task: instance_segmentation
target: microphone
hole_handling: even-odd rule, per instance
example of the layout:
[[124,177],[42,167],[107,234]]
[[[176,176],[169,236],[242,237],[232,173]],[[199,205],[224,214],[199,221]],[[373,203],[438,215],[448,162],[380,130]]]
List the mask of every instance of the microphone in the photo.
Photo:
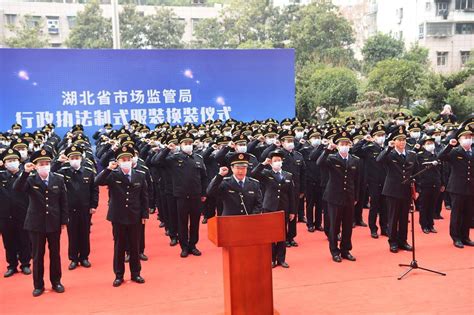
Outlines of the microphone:
[[422,165],[430,165],[437,166],[439,163],[439,161],[435,160],[433,161],[427,162],[423,162]]

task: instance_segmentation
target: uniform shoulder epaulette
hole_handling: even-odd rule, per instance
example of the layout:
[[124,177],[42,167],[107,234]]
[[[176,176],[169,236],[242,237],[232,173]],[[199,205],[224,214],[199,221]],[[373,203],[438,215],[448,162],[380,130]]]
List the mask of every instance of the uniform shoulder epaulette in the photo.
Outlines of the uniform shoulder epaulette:
[[141,173],[146,174],[146,172],[142,170],[136,169],[136,173],[137,172]]
[[196,153],[196,155],[202,159],[203,159],[203,156],[200,154]]
[[256,158],[257,157],[253,154],[252,153],[248,153],[248,155]]
[[417,152],[413,150],[408,150],[408,152],[415,153],[416,155]]
[[84,167],[84,169],[88,170],[95,174],[96,174],[96,170],[95,170],[92,168],[88,167]]
[[32,172],[30,172],[29,176],[32,177],[36,176],[36,173]]
[[225,180],[229,180],[233,177],[229,176],[227,177],[222,178]]
[[355,155],[354,155],[352,155],[353,158],[359,160],[361,159],[357,156]]
[[0,170],[0,173],[5,173],[7,171],[5,170]]
[[145,165],[140,165],[140,167],[142,167],[144,169],[149,170],[149,168]]
[[251,177],[247,177],[249,180],[257,183],[259,183],[261,182],[256,179]]
[[139,161],[143,162],[145,161],[141,158],[138,158]]
[[416,154],[423,154],[425,152],[422,151],[420,151]]
[[64,175],[56,172],[53,172],[54,174],[60,176],[64,178]]

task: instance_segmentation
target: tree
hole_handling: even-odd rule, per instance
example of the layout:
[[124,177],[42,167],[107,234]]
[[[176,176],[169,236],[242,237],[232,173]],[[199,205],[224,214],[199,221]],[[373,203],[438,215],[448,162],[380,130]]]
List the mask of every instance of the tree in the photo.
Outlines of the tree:
[[163,8],[157,8],[155,14],[146,17],[146,28],[147,46],[155,48],[180,48],[184,47],[182,40],[185,26],[178,18],[172,9],[161,7]]
[[191,44],[192,47],[201,48],[222,48],[226,47],[227,37],[223,25],[219,22],[217,18],[208,18],[200,20],[195,26],[194,29],[194,39]]
[[364,67],[366,72],[370,72],[377,62],[388,59],[401,57],[404,51],[404,42],[400,39],[396,39],[389,34],[377,33],[368,39],[364,45],[362,49],[362,53],[364,62]]
[[330,1],[320,0],[301,7],[295,14],[295,18],[290,27],[290,42],[288,46],[296,49],[296,54],[297,66],[301,67],[308,62],[320,62],[329,63],[335,65],[347,65],[353,63],[353,53],[350,47],[354,40],[352,28],[348,21],[342,17],[337,12],[337,8]]
[[329,111],[330,115],[334,116],[340,109],[348,106],[355,102],[358,94],[359,83],[355,74],[352,70],[342,67],[329,67],[319,64],[306,64],[297,78],[297,90],[296,97],[298,116],[303,117],[314,116],[314,112],[316,108],[321,106],[325,108]]
[[388,96],[397,98],[399,101],[399,105],[408,105],[409,100],[415,93],[415,89],[422,81],[425,74],[422,66],[414,61],[394,59],[387,59],[377,63],[373,69],[369,74],[369,88],[370,88],[385,94]]
[[410,48],[403,56],[403,59],[416,62],[417,63],[427,66],[429,63],[429,58],[428,60],[429,53],[429,49],[422,47],[417,43],[414,43]]
[[102,11],[97,0],[89,1],[83,11],[78,13],[75,27],[70,32],[69,37],[65,43],[67,47],[72,48],[112,48],[112,27],[111,20],[102,17]]
[[43,48],[49,46],[48,39],[44,36],[42,32],[43,24],[43,19],[39,20],[36,24],[32,25],[28,22],[33,18],[26,14],[21,21],[19,27],[13,25],[9,26],[9,30],[13,32],[14,36],[6,39],[5,42],[6,46],[13,48]]
[[145,48],[147,45],[146,29],[147,29],[146,19],[136,11],[136,7],[133,5],[125,5],[122,12],[120,13],[119,17],[121,48]]

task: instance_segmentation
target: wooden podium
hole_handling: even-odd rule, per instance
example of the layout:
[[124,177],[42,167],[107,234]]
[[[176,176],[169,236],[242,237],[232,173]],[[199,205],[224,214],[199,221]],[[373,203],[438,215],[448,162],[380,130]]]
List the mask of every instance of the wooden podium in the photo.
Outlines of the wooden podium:
[[208,237],[217,247],[223,247],[223,261],[225,314],[240,315],[248,315],[252,314],[267,315],[274,314],[273,299],[271,258],[272,254],[272,243],[285,240],[285,219],[283,211],[253,215],[231,216],[224,216],[214,217],[208,220]]

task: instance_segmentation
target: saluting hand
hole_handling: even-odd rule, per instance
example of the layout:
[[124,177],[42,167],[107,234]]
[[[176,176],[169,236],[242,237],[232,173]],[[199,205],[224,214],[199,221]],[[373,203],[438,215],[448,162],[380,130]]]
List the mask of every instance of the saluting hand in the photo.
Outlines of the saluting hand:
[[276,140],[275,143],[276,146],[279,147],[281,146],[281,142],[278,140]]
[[374,140],[371,135],[367,134],[368,135],[364,136],[364,140],[365,140],[369,142],[373,142]]
[[62,163],[66,163],[64,162],[68,161],[68,159],[66,155],[62,154],[61,154],[58,159],[59,162]]
[[449,141],[449,145],[453,146],[453,147],[457,145],[457,143],[458,143],[456,139],[452,138],[454,139],[452,139]]
[[167,145],[167,148],[172,151],[176,149],[176,145],[177,144],[171,143]]
[[229,170],[227,167],[220,167],[219,171],[219,175],[224,176],[226,176],[228,174]]
[[271,163],[271,159],[270,158],[266,158],[264,162],[261,164],[266,165],[270,165]]
[[90,208],[90,214],[95,214],[97,210],[94,208]]
[[292,221],[295,219],[295,214],[289,214],[289,220]]
[[328,150],[335,150],[337,147],[337,145],[331,142],[330,142],[328,146]]
[[388,142],[388,146],[392,148],[396,147],[395,146],[395,142],[392,140]]
[[110,161],[108,167],[106,167],[110,170],[113,170],[117,168],[118,167],[118,163],[115,161]]
[[28,173],[30,172],[36,169],[36,168],[35,164],[34,164],[30,162],[26,163],[24,169],[26,170],[24,171]]

